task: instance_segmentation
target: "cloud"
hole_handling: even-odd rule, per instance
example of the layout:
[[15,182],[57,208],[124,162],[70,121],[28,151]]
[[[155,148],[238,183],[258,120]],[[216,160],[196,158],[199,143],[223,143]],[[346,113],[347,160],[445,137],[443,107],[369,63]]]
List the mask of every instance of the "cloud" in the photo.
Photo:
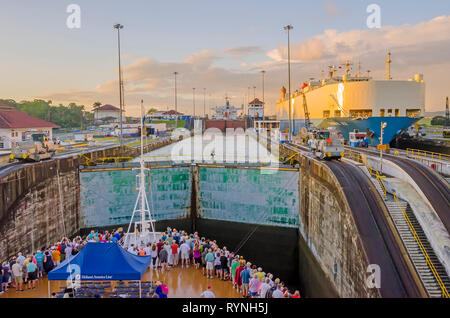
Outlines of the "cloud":
[[[207,89],[207,107],[222,103],[226,93],[231,97],[231,103],[240,106],[247,97],[249,87],[256,86],[256,95],[261,96],[261,69],[266,70],[265,79],[265,99],[268,113],[275,114],[275,104],[280,94],[278,89],[287,84],[286,46],[281,45],[267,53],[267,57],[257,58],[251,55],[261,54],[263,50],[256,46],[235,47],[215,50],[207,49],[193,53],[178,62],[166,62],[147,57],[127,61],[123,68],[125,87],[125,101],[127,114],[139,115],[139,103],[142,98],[146,106],[161,109],[173,108],[174,98],[174,71],[178,71],[178,110],[187,113],[192,113],[192,88],[197,87],[197,103],[203,108],[203,86]],[[291,52],[293,63],[291,67],[292,90],[298,89],[301,83],[311,77],[318,78],[323,70],[330,64],[338,65],[348,59],[356,65],[360,59],[363,73],[370,69],[374,78],[382,78],[384,74],[384,61],[388,48],[392,53],[392,75],[394,79],[407,79],[415,73],[424,73],[427,88],[426,103],[427,111],[441,107],[443,99],[448,92],[448,84],[450,80],[448,55],[450,57],[450,16],[442,16],[414,25],[388,26],[371,30],[353,30],[342,32],[335,30],[324,30],[322,33],[298,43],[292,43]],[[77,102],[87,106],[96,101],[118,105],[118,79],[111,79],[100,84],[90,90],[67,90],[40,97],[59,103]],[[235,69],[229,68],[228,64],[237,65]],[[250,97],[253,98],[253,89],[250,89]],[[230,61],[234,63],[221,63]]]
[[[379,29],[355,30],[340,32],[336,30],[326,30],[321,34],[308,39],[299,43],[293,43],[291,49],[292,62],[302,62],[321,61],[343,59],[357,57],[370,53],[380,51],[393,50],[406,47],[411,50],[416,50],[427,51],[427,46],[434,43],[441,43],[442,48],[448,50],[450,41],[450,16],[441,16],[428,21],[413,25],[406,24],[401,26],[386,26]],[[285,45],[280,45],[279,47],[268,52],[267,56],[277,61],[285,61],[287,58],[287,49]]]

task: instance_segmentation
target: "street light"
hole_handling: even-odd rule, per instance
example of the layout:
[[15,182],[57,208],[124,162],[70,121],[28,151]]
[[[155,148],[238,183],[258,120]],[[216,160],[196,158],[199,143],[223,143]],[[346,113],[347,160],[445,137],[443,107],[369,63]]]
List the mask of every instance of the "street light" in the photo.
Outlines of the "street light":
[[204,117],[206,117],[206,88],[203,88],[204,96]]
[[113,27],[117,29],[118,39],[118,55],[119,75],[119,89],[120,109],[120,145],[123,145],[123,95],[122,97],[123,91],[122,89],[123,85],[122,80],[121,63],[120,42],[120,29],[123,29],[123,25],[119,24],[115,24]]
[[195,89],[197,88],[193,88],[193,107],[194,113],[193,112],[194,119],[196,115],[195,108]]
[[174,74],[174,84],[175,100],[175,108],[176,124],[175,128],[178,128],[177,123],[178,119],[177,104],[177,78],[178,72],[175,71],[173,74]]
[[380,172],[383,173],[382,159],[383,153],[383,147],[384,149],[383,140],[384,129],[387,125],[387,122],[381,122],[381,126],[380,141],[379,150],[380,148]]
[[263,70],[261,71],[262,77],[262,99],[263,103],[265,102],[264,97],[264,76],[266,72],[267,71]]
[[256,86],[253,86],[254,96],[254,100],[256,97]]
[[288,25],[284,27],[284,30],[287,30],[288,38],[288,91],[289,97],[288,95],[289,101],[289,142],[293,141],[292,140],[292,135],[293,131],[292,130],[294,129],[292,120],[291,91],[291,85],[290,66],[290,32],[293,28],[293,26],[292,25]]

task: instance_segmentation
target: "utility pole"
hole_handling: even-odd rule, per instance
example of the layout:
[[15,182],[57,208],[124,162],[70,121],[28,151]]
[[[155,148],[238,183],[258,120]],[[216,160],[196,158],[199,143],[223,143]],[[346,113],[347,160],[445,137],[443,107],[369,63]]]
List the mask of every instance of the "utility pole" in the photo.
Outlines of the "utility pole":
[[195,106],[195,88],[193,88],[193,113],[194,119],[196,115]]
[[203,104],[204,108],[203,106],[204,113],[203,111],[204,119],[206,116],[206,88],[203,88],[204,105]]
[[264,70],[261,71],[262,77],[262,99],[263,103],[265,102],[264,97],[264,76],[266,71]]
[[254,100],[256,97],[256,86],[253,86],[254,96]]
[[383,170],[382,162],[383,152],[383,139],[384,129],[387,125],[387,122],[381,122],[380,146],[380,171],[382,174]]
[[119,89],[120,109],[120,144],[122,147],[123,143],[123,95],[122,97],[123,92],[122,85],[123,85],[122,80],[121,62],[120,43],[120,31],[123,27],[123,25],[119,24],[115,24],[113,28],[117,29],[118,39],[118,55],[119,75]]
[[284,30],[287,30],[288,38],[288,88],[289,108],[289,142],[293,141],[292,140],[293,129],[292,114],[291,92],[291,86],[290,57],[290,32],[293,28],[293,26],[292,25],[288,25],[284,27]]
[[178,119],[177,104],[177,78],[178,72],[175,71],[173,74],[174,74],[174,82],[175,86],[174,84],[175,98],[175,109],[176,115],[175,113],[176,118],[176,122],[175,129],[178,128],[177,121],[178,123]]

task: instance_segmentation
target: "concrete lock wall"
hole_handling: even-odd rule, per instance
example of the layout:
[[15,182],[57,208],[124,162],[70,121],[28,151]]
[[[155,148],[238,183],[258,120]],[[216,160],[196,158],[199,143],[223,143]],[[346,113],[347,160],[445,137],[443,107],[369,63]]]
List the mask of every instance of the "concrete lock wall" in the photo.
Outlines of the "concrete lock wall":
[[368,263],[352,214],[342,190],[337,180],[329,168],[319,162],[301,156],[300,201],[300,238],[299,273],[302,289],[311,297],[379,297],[378,291],[374,289],[369,289],[366,283],[368,275],[367,271]]
[[64,236],[71,236],[79,231],[79,176],[77,159],[70,158],[23,166],[0,179],[0,238],[0,259],[4,260],[21,250],[25,254],[55,243]]

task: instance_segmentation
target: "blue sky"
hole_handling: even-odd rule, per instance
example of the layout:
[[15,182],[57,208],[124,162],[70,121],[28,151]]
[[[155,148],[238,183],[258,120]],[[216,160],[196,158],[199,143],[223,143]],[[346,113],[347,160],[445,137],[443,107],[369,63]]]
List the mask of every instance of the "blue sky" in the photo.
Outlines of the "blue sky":
[[[272,61],[266,54],[286,42],[286,35],[282,30],[283,25],[294,24],[291,40],[295,44],[321,34],[329,28],[343,33],[352,30],[366,30],[366,6],[372,3],[380,4],[382,26],[414,25],[431,20],[438,16],[450,15],[450,1],[445,0],[437,1],[363,1],[359,0],[295,1],[235,0],[227,1],[209,0],[173,1],[135,0],[131,1],[95,0],[75,0],[9,1],[1,0],[0,31],[3,47],[0,51],[1,68],[3,75],[0,81],[0,97],[19,99],[41,97],[48,97],[57,102],[77,101],[89,105],[98,97],[103,102],[117,103],[114,91],[95,94],[95,87],[116,79],[117,66],[116,35],[111,25],[120,21],[125,27],[122,32],[122,50],[125,67],[141,59],[151,59],[160,63],[172,63],[174,67],[192,54],[207,50],[214,53],[213,63],[204,67],[217,67],[229,72],[255,72],[252,65]],[[66,25],[66,7],[73,2],[81,6],[81,29],[68,29]],[[192,87],[208,86],[213,74],[194,75],[186,76],[180,85],[187,91]],[[158,98],[153,102],[155,106],[170,104],[170,87],[167,79],[158,85],[153,83],[149,87],[159,86]],[[241,47],[254,47],[251,53],[234,57],[219,51]],[[224,87],[223,92],[216,88],[213,93],[220,96],[233,89]],[[273,90],[275,95],[282,83],[277,83],[273,76]],[[130,105],[139,99],[137,95],[130,91]],[[252,80],[249,76],[248,85],[259,84],[257,74]],[[77,97],[77,92],[83,92],[84,98]],[[298,78],[302,77],[299,67]],[[240,92],[245,90],[244,84]]]

